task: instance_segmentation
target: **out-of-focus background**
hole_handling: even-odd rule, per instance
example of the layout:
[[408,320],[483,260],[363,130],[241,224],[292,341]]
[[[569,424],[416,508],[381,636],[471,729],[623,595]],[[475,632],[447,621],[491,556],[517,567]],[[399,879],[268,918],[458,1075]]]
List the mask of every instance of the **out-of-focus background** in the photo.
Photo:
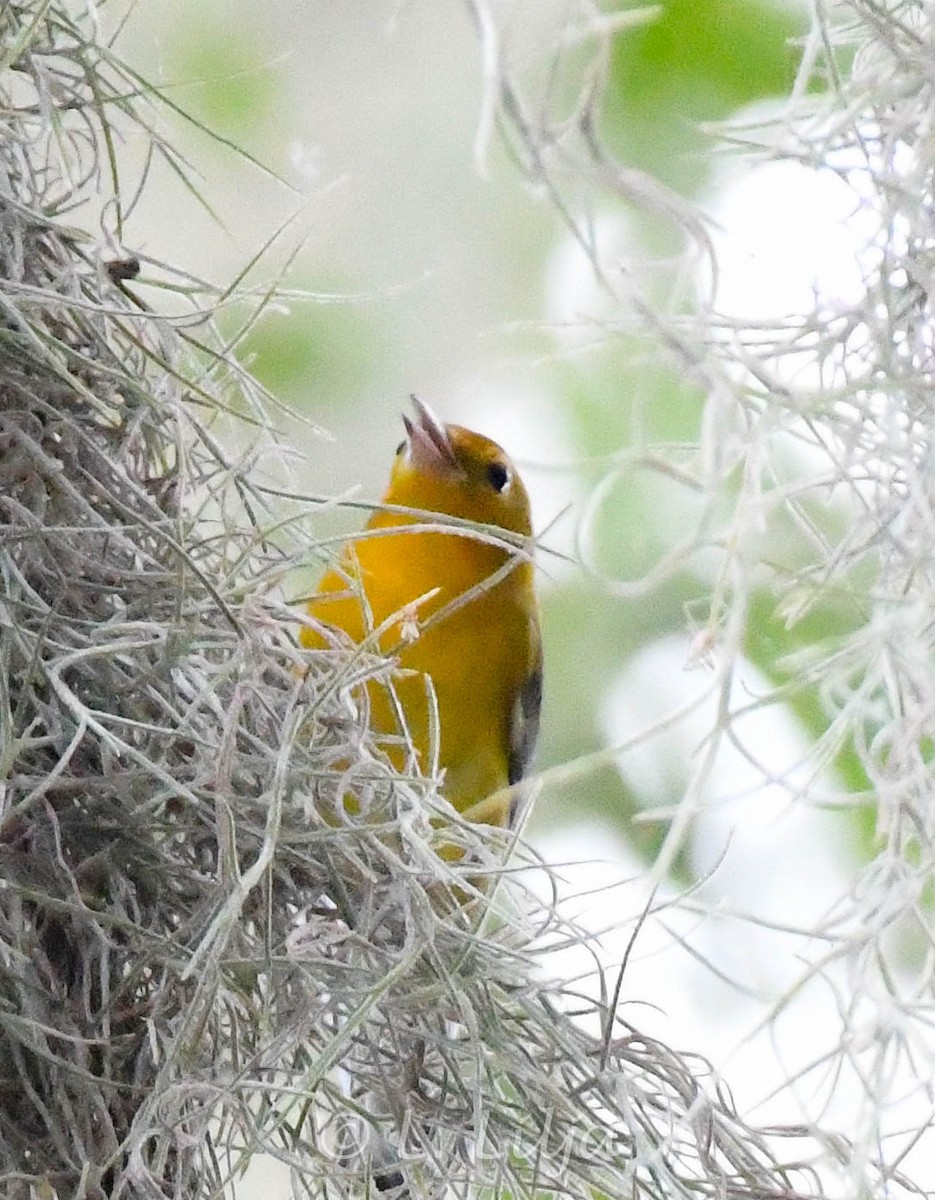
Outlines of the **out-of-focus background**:
[[[766,123],[782,114],[799,73],[808,6],[785,0],[667,0],[629,26],[624,4],[603,14],[620,25],[605,54],[588,28],[586,6],[557,0],[493,5],[498,39],[480,37],[471,6],[458,0],[266,0],[166,1],[133,9],[120,35],[121,52],[185,111],[171,135],[193,165],[185,181],[161,163],[122,232],[126,249],[175,263],[223,288],[241,273],[260,301],[277,278],[287,296],[254,315],[242,300],[223,315],[249,366],[274,394],[321,430],[291,424],[304,459],[275,465],[279,478],[310,494],[379,497],[410,391],[429,401],[444,419],[475,426],[504,443],[530,484],[542,546],[539,566],[548,677],[538,764],[544,779],[528,838],[566,880],[565,909],[603,937],[604,962],[621,962],[637,915],[650,903],[663,906],[638,934],[622,989],[623,1011],[635,1025],[714,1060],[742,1105],[767,1120],[823,1105],[827,1081],[807,1072],[798,1091],[782,1086],[837,1038],[835,988],[808,985],[764,1036],[763,1024],[799,979],[808,938],[867,859],[871,824],[866,805],[835,802],[866,785],[846,747],[817,766],[809,753],[825,727],[814,692],[775,702],[785,655],[854,625],[848,606],[814,604],[805,623],[788,628],[770,602],[768,572],[797,569],[807,556],[802,528],[765,518],[756,550],[767,568],[749,577],[751,619],[729,688],[722,687],[708,616],[726,570],[720,511],[692,482],[707,386],[642,318],[647,299],[672,316],[716,296],[720,310],[741,319],[773,319],[808,305],[815,289],[846,298],[858,279],[852,197],[793,163],[758,167],[728,152],[706,125],[738,115]],[[579,148],[551,160],[557,194],[524,172],[516,126],[503,135],[491,115],[493,46],[520,93],[533,135],[547,127]],[[600,72],[605,92],[595,108],[602,143],[633,176],[630,202],[581,151],[573,116],[588,94],[588,71]],[[650,178],[706,211],[719,271],[651,195]],[[688,823],[665,870],[651,871],[676,811]],[[324,535],[359,525],[359,513],[309,510]],[[849,518],[832,494],[812,519],[835,528]],[[646,468],[660,444],[676,467],[683,446],[685,473]],[[588,957],[556,956],[555,971],[588,974]],[[748,709],[725,738],[718,705]],[[131,195],[134,147],[126,146],[124,194]],[[789,444],[790,477],[808,452]],[[574,237],[558,201],[571,206],[580,236]],[[595,278],[594,258],[612,283]]]

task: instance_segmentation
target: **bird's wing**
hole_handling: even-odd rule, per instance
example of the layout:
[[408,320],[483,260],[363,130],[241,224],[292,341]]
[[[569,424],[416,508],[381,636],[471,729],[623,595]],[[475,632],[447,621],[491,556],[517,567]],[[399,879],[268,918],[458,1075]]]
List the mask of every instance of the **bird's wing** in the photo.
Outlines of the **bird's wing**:
[[[543,682],[543,665],[541,643],[538,639],[532,668],[526,677],[515,699],[510,724],[508,758],[508,780],[511,785],[518,783],[525,774],[533,754],[538,736]],[[511,806],[510,824],[513,824],[518,804],[516,800]]]

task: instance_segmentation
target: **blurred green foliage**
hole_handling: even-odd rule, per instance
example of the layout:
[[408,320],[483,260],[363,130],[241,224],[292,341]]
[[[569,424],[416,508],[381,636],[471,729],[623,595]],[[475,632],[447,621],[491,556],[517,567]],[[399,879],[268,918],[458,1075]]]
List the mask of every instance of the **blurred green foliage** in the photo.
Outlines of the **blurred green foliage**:
[[[807,31],[807,13],[763,0],[663,0],[661,16],[616,40],[609,88],[605,108],[605,131],[627,163],[645,169],[675,188],[694,191],[709,176],[708,147],[696,128],[699,122],[721,120],[760,98],[786,95],[794,80],[800,53],[795,41]],[[642,7],[642,0],[625,7]]]
[[[711,589],[708,575],[688,568],[676,571],[647,595],[631,601],[610,591],[603,580],[638,581],[676,543],[689,536],[703,518],[704,498],[676,479],[648,468],[640,459],[662,446],[670,459],[676,446],[691,447],[698,439],[703,397],[660,357],[654,357],[642,340],[622,337],[594,357],[564,365],[557,374],[566,403],[569,424],[586,473],[586,492],[601,495],[583,528],[585,558],[600,577],[585,577],[544,590],[543,603],[548,672],[540,760],[543,767],[567,762],[605,747],[608,727],[603,713],[608,693],[635,656],[656,641],[686,628],[687,607],[702,600]],[[604,766],[562,786],[559,802],[551,805],[547,794],[535,816],[545,827],[587,815],[610,824],[646,862],[651,862],[666,832],[663,822],[633,820],[648,809],[677,803],[687,779],[690,764],[660,764],[658,793],[651,797],[635,795],[616,766]],[[683,882],[690,878],[686,847],[674,867]]]
[[238,23],[224,22],[212,15],[210,7],[204,7],[194,15],[186,38],[173,47],[174,69],[192,91],[185,98],[185,107],[215,133],[235,139],[247,148],[255,144],[267,121],[275,114],[280,93],[279,79],[271,61],[263,56],[261,31]]
[[[799,66],[799,40],[809,27],[806,10],[763,0],[664,0],[659,18],[622,35],[615,42],[610,82],[603,109],[602,134],[624,164],[645,170],[685,195],[697,191],[712,177],[714,144],[698,125],[723,120],[756,100],[787,95]],[[605,488],[599,511],[589,525],[591,563],[612,578],[633,581],[695,528],[715,539],[731,499],[727,487],[724,514],[705,510],[703,500],[670,478],[623,466],[627,452],[658,450],[677,465],[681,450],[697,442],[704,397],[643,339],[624,337],[561,375],[561,388],[582,460],[604,462]],[[704,605],[711,592],[710,562],[701,552],[638,600],[610,599],[601,581],[586,579],[546,592],[545,613],[549,672],[560,695],[545,713],[544,764],[563,762],[602,746],[601,715],[610,688],[642,649],[673,631],[688,636],[687,612]],[[785,580],[806,565],[808,550],[778,505],[758,551],[774,570],[773,585],[756,592],[750,607],[745,649],[751,661],[774,686],[808,738],[816,743],[829,729],[823,700],[814,686],[800,686],[784,663],[802,647],[831,646],[861,620],[854,604],[829,600],[794,622],[785,621],[781,607]],[[632,820],[648,804],[678,804],[691,764],[668,771],[661,762],[657,783],[671,795],[635,797],[618,771],[602,768],[562,793],[562,807],[604,816],[648,862],[657,848],[665,829]],[[869,785],[852,745],[839,746],[828,765],[847,792],[866,799]],[[677,232],[662,232],[638,213],[632,225],[644,239],[644,252],[675,252]],[[874,817],[873,805],[862,803],[851,810],[852,834],[860,853],[870,852]],[[841,534],[841,514],[830,507],[808,514],[832,541]],[[539,818],[546,822],[563,819],[546,801]],[[691,873],[685,855],[676,866],[682,876]],[[617,447],[618,464],[605,452]]]
[[[379,377],[381,357],[380,324],[371,320],[366,310],[352,303],[296,301],[287,311],[278,308],[253,327],[242,344],[242,353],[261,382],[276,395],[293,398],[325,419],[329,411],[349,394],[366,395],[375,377]],[[321,292],[323,283],[320,277],[309,288]]]
[[[802,678],[799,654],[813,652],[830,655],[865,622],[866,614],[861,612],[854,593],[831,595],[793,622],[784,620],[779,610],[775,592],[762,589],[752,595],[749,606],[744,650],[748,658],[781,693],[786,704],[814,744],[827,735],[829,727],[828,713],[816,683]],[[876,806],[873,800],[873,788],[854,745],[852,735],[834,747],[829,764],[846,792],[857,800],[849,815],[855,850],[863,857],[871,856],[876,838]]]

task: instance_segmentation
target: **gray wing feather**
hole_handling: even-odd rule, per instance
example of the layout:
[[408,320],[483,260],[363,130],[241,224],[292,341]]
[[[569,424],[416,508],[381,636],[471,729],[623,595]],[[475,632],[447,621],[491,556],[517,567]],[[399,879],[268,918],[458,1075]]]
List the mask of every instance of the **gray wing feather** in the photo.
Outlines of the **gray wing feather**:
[[[543,680],[543,668],[540,650],[536,663],[524,682],[516,698],[511,718],[508,766],[508,777],[511,785],[519,782],[525,774],[533,755],[539,730]],[[510,824],[512,825],[522,796],[518,796],[511,805]]]

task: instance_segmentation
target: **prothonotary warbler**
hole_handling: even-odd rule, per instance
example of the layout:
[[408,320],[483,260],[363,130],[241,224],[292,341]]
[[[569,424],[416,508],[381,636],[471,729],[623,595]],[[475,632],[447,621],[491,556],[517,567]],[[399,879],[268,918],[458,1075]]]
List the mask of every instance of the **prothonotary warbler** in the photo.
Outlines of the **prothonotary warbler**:
[[[404,766],[400,745],[407,742],[418,752],[421,770],[441,768],[443,795],[468,819],[502,827],[510,824],[516,802],[515,785],[528,768],[538,729],[542,682],[541,639],[530,550],[531,528],[529,495],[504,449],[487,437],[459,426],[441,424],[428,407],[413,396],[414,418],[403,417],[406,437],[397,450],[383,504],[369,519],[364,537],[350,541],[338,565],[326,573],[307,611],[318,622],[340,629],[357,644],[380,629],[379,648],[396,659],[401,670],[393,679],[393,695],[384,683],[368,683],[371,728],[387,737],[387,750],[395,766]],[[306,625],[300,634],[304,645],[317,648],[328,644],[318,631]],[[430,679],[439,717],[436,728],[426,676]],[[499,540],[497,530],[519,537]]]

